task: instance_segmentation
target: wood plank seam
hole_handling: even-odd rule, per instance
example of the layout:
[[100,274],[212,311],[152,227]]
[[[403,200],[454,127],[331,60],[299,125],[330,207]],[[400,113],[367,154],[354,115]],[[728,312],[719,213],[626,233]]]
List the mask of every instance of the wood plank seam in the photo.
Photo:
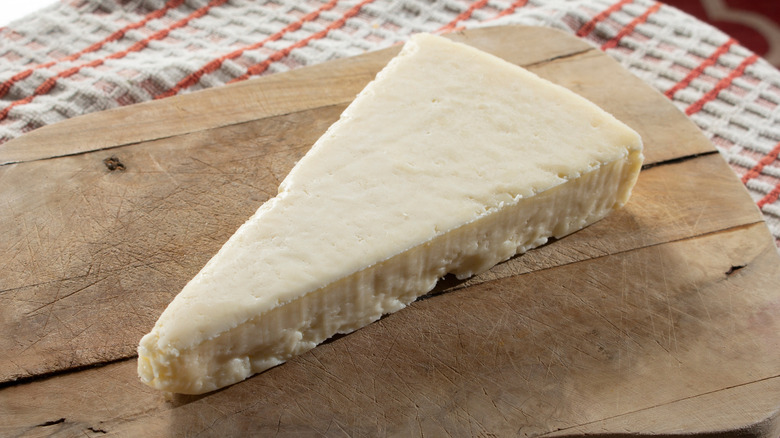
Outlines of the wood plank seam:
[[717,150],[710,151],[694,154],[687,155],[671,159],[669,159],[651,163],[643,164],[642,171],[644,171],[655,167],[680,163],[701,157],[719,154]]
[[131,146],[147,142],[161,140],[168,138],[175,137],[175,136],[166,137],[164,136],[158,138],[116,145],[82,151],[67,153],[32,159],[11,161],[0,162],[0,167],[11,165],[15,165],[34,162],[52,160],[62,158],[84,155],[84,154],[100,152],[111,150],[118,148]]
[[269,118],[284,117],[307,111],[334,108],[347,105],[350,101],[344,101],[331,104],[318,106],[299,110],[285,112],[269,116],[219,125],[212,126],[202,129],[179,133],[167,136],[162,136],[108,146],[100,148],[86,150],[32,159],[2,162],[0,162],[0,167],[10,165],[14,165],[71,157],[112,150],[125,147],[130,147],[163,140],[196,134],[207,131],[221,129],[235,126],[239,126],[256,122]]
[[538,61],[531,63],[520,65],[522,67],[526,69],[549,64],[555,62],[565,60],[572,58],[576,58],[580,56],[588,53],[595,52],[595,48],[589,48],[560,55]]
[[[477,283],[481,285],[503,280],[510,278],[546,271],[585,262],[589,262],[601,259],[670,244],[704,238],[714,235],[746,229],[753,226],[764,224],[764,220],[761,220],[752,222],[740,224],[716,230],[676,239],[672,239],[660,242],[644,245],[599,256],[595,256],[547,267],[543,267],[529,271],[487,280]],[[436,287],[430,292],[418,298],[418,300],[431,298],[439,295],[443,295],[469,286],[462,285],[469,279],[465,280],[459,280],[457,285],[437,291]],[[730,277],[740,270],[748,267],[750,263],[737,266],[731,266],[729,270],[723,273],[726,277]],[[555,238],[551,238],[548,243],[537,248],[542,248],[555,242]],[[524,255],[520,254],[513,257],[510,260]]]
[[60,376],[77,373],[88,370],[99,368],[110,365],[124,362],[135,359],[137,355],[128,356],[82,365],[75,366],[68,368],[64,368],[38,374],[23,377],[13,380],[8,380],[0,381],[0,391],[7,388],[19,385],[28,384],[41,381]]
[[[556,437],[567,436],[558,434],[567,430],[575,429],[605,421],[631,416],[641,412],[649,411],[660,407],[672,405],[688,400],[692,400],[721,392],[727,391],[757,383],[764,382],[780,378],[780,375],[775,375],[717,389],[700,393],[693,396],[685,397],[627,412],[620,414],[591,421],[539,435],[539,437],[549,436],[555,434]],[[769,428],[770,424],[765,424],[775,422],[779,419],[780,413],[776,412],[768,417],[757,423],[752,425],[746,425],[750,429],[760,429]],[[652,436],[658,438],[676,436],[680,435],[673,435],[662,434]],[[713,433],[717,433],[717,431],[707,432],[705,430],[704,434]],[[621,435],[609,434],[613,438]],[[583,436],[575,432],[574,436]],[[635,437],[636,433],[629,436]]]

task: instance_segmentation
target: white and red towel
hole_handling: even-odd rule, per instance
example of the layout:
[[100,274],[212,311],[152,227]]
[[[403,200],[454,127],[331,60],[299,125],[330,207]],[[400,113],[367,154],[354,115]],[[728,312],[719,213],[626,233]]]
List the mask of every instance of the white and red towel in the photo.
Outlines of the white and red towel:
[[65,0],[0,29],[0,144],[36,128],[86,113],[184,93],[384,48],[404,41],[414,32],[435,32],[507,24],[546,26],[562,29],[598,46],[651,86],[663,93],[701,128],[746,185],[780,246],[780,71],[724,33],[672,7],[647,0],[166,0]]

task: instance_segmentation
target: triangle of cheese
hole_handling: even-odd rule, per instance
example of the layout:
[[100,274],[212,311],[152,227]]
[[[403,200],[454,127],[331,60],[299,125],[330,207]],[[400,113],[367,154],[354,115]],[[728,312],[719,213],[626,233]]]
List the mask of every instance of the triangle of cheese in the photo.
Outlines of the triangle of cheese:
[[423,33],[412,38],[401,51],[358,96],[284,180],[276,197],[266,202],[179,293],[139,345],[138,371],[143,383],[171,392],[195,394],[210,391],[242,380],[308,350],[337,333],[347,333],[398,310],[433,288],[438,279],[450,272],[463,279],[558,236],[562,237],[598,220],[627,201],[642,164],[642,143],[635,132],[590,102],[519,67],[468,46]]

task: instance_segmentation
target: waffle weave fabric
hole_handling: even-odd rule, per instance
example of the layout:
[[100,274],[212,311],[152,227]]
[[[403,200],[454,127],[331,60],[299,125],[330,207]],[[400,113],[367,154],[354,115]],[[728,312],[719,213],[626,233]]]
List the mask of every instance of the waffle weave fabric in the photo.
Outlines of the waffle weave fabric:
[[720,151],[748,189],[780,246],[780,72],[724,33],[672,7],[648,0],[133,0],[65,0],[0,29],[0,145],[28,131],[78,115],[189,92],[377,50],[405,41],[411,34],[421,32],[444,32],[466,28],[513,24],[553,27],[564,30],[600,48],[637,76],[662,93],[691,118]]

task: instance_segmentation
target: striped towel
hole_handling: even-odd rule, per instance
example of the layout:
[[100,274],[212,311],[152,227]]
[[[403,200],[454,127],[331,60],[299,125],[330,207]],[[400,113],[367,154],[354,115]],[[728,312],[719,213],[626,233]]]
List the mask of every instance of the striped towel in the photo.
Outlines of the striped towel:
[[405,41],[414,32],[437,32],[496,25],[519,24],[559,28],[596,45],[673,102],[693,120],[720,151],[748,189],[780,246],[780,72],[724,33],[672,7],[647,0],[187,0],[65,0],[0,29],[0,148],[3,143],[38,127],[83,114],[198,90],[380,49]]

